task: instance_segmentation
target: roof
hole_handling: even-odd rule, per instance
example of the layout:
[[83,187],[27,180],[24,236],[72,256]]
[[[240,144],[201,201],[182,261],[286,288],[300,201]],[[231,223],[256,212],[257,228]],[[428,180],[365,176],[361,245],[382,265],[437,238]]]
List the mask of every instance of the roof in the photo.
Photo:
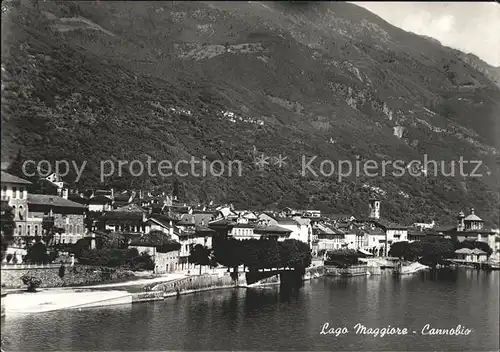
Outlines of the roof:
[[155,216],[148,218],[147,221],[151,221],[156,223],[163,227],[168,228],[173,227],[173,223],[171,226],[169,221],[166,221],[162,219],[160,219]]
[[311,221],[309,218],[295,217],[292,219],[297,222],[300,225],[310,225]]
[[128,202],[132,194],[131,193],[127,191],[127,192],[116,194],[114,197],[115,201],[126,201]]
[[109,220],[142,220],[143,218],[143,212],[124,212],[115,210],[113,211],[109,211],[105,213],[101,216],[102,219]]
[[486,252],[477,248],[473,248],[475,249],[472,249],[472,254],[486,254]]
[[269,225],[271,226],[256,226],[254,230],[254,233],[280,233],[284,234],[291,233],[292,231],[288,229],[279,226],[273,225]]
[[31,184],[31,182],[21,178],[8,173],[4,171],[1,171],[1,182],[4,183],[24,184],[26,185]]
[[324,215],[327,217],[336,220],[342,220],[349,219],[354,216],[348,214],[332,214],[328,215]]
[[213,221],[208,224],[209,227],[215,226],[213,227],[226,226],[233,226],[237,224],[234,220],[226,219],[222,219],[214,221]]
[[119,212],[125,212],[123,213],[130,212],[138,212],[145,213],[146,211],[146,210],[136,204],[130,204],[122,207],[120,207],[114,210],[114,211]]
[[91,204],[101,204],[112,203],[112,200],[109,198],[103,195],[98,195],[88,200],[88,203]]
[[296,226],[300,224],[296,221],[292,219],[282,218],[278,218],[277,220],[279,225],[294,225]]
[[324,224],[323,224],[318,223],[314,225],[314,229],[318,231],[322,234],[329,234],[333,235],[337,233],[331,228],[331,227]]
[[208,234],[215,233],[215,231],[214,230],[209,228],[205,226],[196,226],[195,229],[195,233],[204,233]]
[[218,212],[204,212],[202,213],[194,213],[192,214],[195,226],[207,226],[210,221],[214,220]]
[[131,241],[129,245],[133,246],[154,247],[161,246],[178,243],[177,241],[172,240],[170,235],[163,233],[160,231],[153,231],[140,237],[136,238]]
[[484,221],[476,215],[475,214],[471,214],[466,217],[465,217],[464,221]]
[[408,233],[409,236],[426,236],[426,233],[425,233],[421,231],[413,230],[409,230]]
[[432,230],[432,231],[437,232],[447,232],[456,231],[456,226],[452,225],[444,225],[442,226],[434,227]]
[[85,198],[84,198],[77,194],[70,194],[68,197],[69,200],[80,204],[87,204],[88,200]]
[[195,219],[193,215],[191,214],[183,214],[177,223],[179,225],[195,225]]
[[457,250],[454,252],[457,254],[472,254],[472,250],[467,248],[462,248]]
[[377,224],[386,229],[407,229],[407,226],[402,225],[395,223],[389,221],[384,219],[379,219],[377,220],[373,220],[373,222]]
[[102,195],[106,196],[110,196],[114,193],[110,190],[96,190],[94,194],[96,195],[94,196]]
[[65,207],[85,209],[86,206],[61,197],[52,195],[36,194],[28,194],[28,199],[27,197],[28,204],[37,205],[47,205],[59,207]]

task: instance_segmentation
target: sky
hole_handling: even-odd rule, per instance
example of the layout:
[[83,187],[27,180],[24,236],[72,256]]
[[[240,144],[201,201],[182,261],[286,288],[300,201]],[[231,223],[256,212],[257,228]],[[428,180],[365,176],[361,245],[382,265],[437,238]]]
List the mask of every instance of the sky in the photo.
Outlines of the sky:
[[500,4],[492,2],[409,2],[352,2],[363,7],[376,14],[391,24],[403,29],[417,34],[430,36],[438,40],[444,45],[469,53],[473,53],[491,65],[500,67]]

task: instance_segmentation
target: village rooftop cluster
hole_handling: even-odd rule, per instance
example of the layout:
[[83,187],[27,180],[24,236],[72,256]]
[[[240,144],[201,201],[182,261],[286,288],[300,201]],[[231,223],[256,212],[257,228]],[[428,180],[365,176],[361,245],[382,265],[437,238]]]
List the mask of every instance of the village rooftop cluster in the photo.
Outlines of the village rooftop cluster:
[[[286,208],[279,211],[236,209],[231,204],[187,204],[168,194],[145,192],[140,190],[118,191],[112,189],[79,191],[69,189],[57,174],[51,174],[43,180],[56,188],[58,195],[48,194],[32,194],[27,191],[30,182],[2,170],[1,177],[1,210],[12,209],[15,224],[13,245],[7,249],[9,263],[22,263],[28,246],[41,238],[48,246],[71,245],[89,236],[94,246],[95,239],[106,233],[126,233],[130,239],[129,246],[150,254],[154,262],[154,273],[178,272],[193,269],[188,259],[191,249],[198,244],[211,248],[213,237],[220,236],[241,240],[266,238],[278,241],[294,239],[307,243],[311,249],[313,257],[319,258],[326,250],[353,249],[371,256],[387,257],[392,244],[403,241],[417,241],[430,236],[447,238],[456,237],[459,241],[470,240],[486,242],[497,256],[500,251],[498,230],[485,229],[483,220],[471,209],[467,216],[460,210],[455,224],[447,227],[439,227],[434,223],[397,224],[384,219],[381,213],[381,200],[375,197],[367,200],[367,213],[365,218],[359,218],[349,214],[325,214],[313,209],[301,210]],[[166,253],[160,253],[154,249],[169,241],[176,241],[181,249]],[[47,237],[47,230],[52,228],[53,236]],[[472,253],[457,253],[467,255]]]

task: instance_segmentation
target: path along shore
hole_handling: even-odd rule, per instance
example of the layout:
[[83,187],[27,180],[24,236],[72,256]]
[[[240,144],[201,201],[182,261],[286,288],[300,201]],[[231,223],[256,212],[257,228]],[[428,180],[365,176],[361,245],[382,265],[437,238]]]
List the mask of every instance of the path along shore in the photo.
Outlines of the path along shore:
[[187,276],[185,273],[174,273],[147,279],[137,279],[125,282],[96,285],[76,287],[48,288],[40,289],[34,293],[15,289],[3,290],[9,294],[2,298],[2,303],[5,307],[5,315],[20,314],[37,313],[63,309],[74,309],[132,303],[134,295],[126,289],[133,287],[140,288],[146,285],[164,283],[179,280]]
[[[167,274],[152,278],[138,279],[125,282],[75,287],[43,288],[34,293],[20,290],[4,290],[9,294],[2,298],[2,304],[5,308],[5,316],[46,312],[64,309],[80,309],[159,300],[176,295],[182,295],[201,291],[239,287],[249,287],[255,285],[246,285],[246,282],[233,284],[228,276],[223,280],[223,274],[227,269],[223,268],[203,275],[190,275],[186,272]],[[157,286],[171,286],[165,291],[145,291],[141,289],[145,286]],[[207,274],[213,279],[207,284]],[[308,273],[307,278],[312,278],[312,273]],[[267,284],[276,284],[274,281]]]

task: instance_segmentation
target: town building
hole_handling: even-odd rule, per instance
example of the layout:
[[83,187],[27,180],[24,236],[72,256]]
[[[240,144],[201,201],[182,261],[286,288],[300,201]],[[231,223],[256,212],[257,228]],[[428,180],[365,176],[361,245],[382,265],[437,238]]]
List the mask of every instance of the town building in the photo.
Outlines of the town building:
[[98,212],[103,212],[112,210],[113,206],[113,200],[110,198],[106,196],[101,194],[98,194],[88,200],[88,207],[89,211]]
[[407,227],[381,218],[381,200],[375,197],[369,199],[369,216],[367,220],[355,220],[355,222],[362,230],[367,231],[368,238],[366,243],[367,247],[363,249],[376,255],[383,256],[388,256],[392,243],[403,241],[408,241],[408,229]]
[[455,251],[455,258],[467,262],[482,262],[487,260],[487,253],[481,250],[476,248],[472,249],[466,248],[462,248]]
[[99,217],[99,229],[110,231],[121,232],[144,233],[146,229],[146,220],[148,214],[146,210],[135,204],[131,204],[111,211],[106,212]]
[[172,236],[158,231],[153,231],[139,237],[135,237],[129,244],[128,248],[137,248],[139,253],[145,253],[149,254],[154,262],[154,273],[160,274],[165,273],[174,272],[179,269],[179,248],[180,244],[176,241],[172,239]]
[[[27,187],[32,183],[26,180],[10,174],[4,171],[1,171],[1,198],[12,210],[14,216],[15,228],[14,235],[18,237],[24,235],[26,230],[26,222],[28,215],[28,192]],[[41,232],[41,225],[37,228],[37,232]]]
[[466,240],[473,241],[475,240],[485,242],[493,249],[496,247],[496,239],[499,235],[494,231],[484,227],[484,221],[475,213],[475,209],[471,208],[469,215],[465,216],[464,212],[461,210],[457,216],[456,226],[442,229],[443,234],[451,238],[455,238],[461,242]]
[[61,243],[75,243],[86,235],[86,228],[84,224],[84,220],[86,209],[84,205],[73,202],[65,198],[57,196],[40,194],[28,194],[28,213],[24,235],[28,240],[37,236],[46,237],[51,231],[52,243],[56,244]]

